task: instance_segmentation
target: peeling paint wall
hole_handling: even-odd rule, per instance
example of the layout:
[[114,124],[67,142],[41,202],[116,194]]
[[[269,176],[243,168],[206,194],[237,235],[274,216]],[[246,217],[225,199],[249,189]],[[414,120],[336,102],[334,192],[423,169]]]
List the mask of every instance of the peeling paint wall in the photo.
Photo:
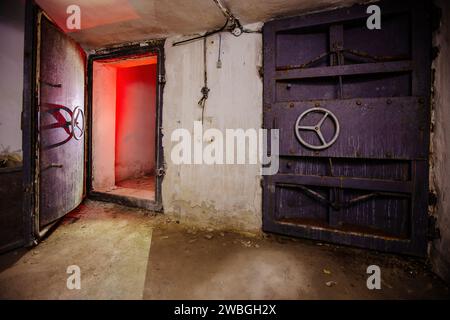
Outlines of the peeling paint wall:
[[438,201],[434,213],[438,219],[437,223],[441,234],[441,239],[433,241],[431,252],[431,258],[434,270],[438,274],[450,284],[450,181],[449,177],[450,167],[450,127],[449,123],[450,117],[450,9],[450,3],[445,0],[439,0],[434,2],[442,11],[441,24],[439,30],[435,33],[433,41],[435,46],[439,48],[439,53],[437,58],[433,61],[434,76],[433,99],[434,103],[433,108],[434,129],[432,133],[432,151],[430,184],[436,193]]
[[2,45],[0,49],[0,69],[2,73],[0,80],[0,155],[8,154],[11,157],[21,160],[22,154],[22,135],[20,126],[22,106],[23,74],[24,46],[24,23],[25,5],[23,1],[1,1],[0,8],[0,39],[2,39]]
[[[176,142],[171,142],[171,134],[174,129],[185,128],[193,133],[193,122],[201,120],[203,111],[197,104],[201,96],[200,90],[203,86],[203,39],[175,47],[171,45],[179,38],[168,38],[165,45],[166,84],[164,89],[163,124],[163,137],[164,157],[166,164],[166,174],[163,180],[162,191],[164,210],[166,214],[170,214],[187,222],[213,226],[226,229],[237,229],[244,231],[260,232],[262,204],[259,169],[259,165],[224,165],[188,164],[174,165],[170,159],[172,148]],[[209,36],[207,42],[207,62],[209,97],[206,103],[203,129],[216,128],[225,133],[225,129],[258,129],[262,127],[262,81],[258,71],[262,64],[262,35],[258,33],[244,34],[238,38],[226,32],[222,33],[221,54],[222,68],[216,67],[219,51],[219,34]],[[204,147],[208,141],[203,141]]]

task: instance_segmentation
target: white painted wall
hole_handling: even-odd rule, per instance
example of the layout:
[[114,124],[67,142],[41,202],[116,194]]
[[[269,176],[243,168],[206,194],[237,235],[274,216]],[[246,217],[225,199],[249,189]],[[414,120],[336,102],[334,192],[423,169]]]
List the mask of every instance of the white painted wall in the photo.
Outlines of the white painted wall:
[[450,62],[449,58],[450,54],[450,3],[445,0],[439,0],[435,2],[442,10],[442,17],[440,29],[434,36],[434,45],[439,47],[439,54],[433,63],[434,75],[434,102],[433,109],[434,129],[432,133],[432,150],[430,184],[436,193],[438,199],[437,206],[434,208],[441,234],[441,240],[434,240],[431,250],[431,258],[435,272],[450,284],[450,181],[449,177],[450,167],[450,127],[449,123],[450,117]]
[[[203,86],[203,40],[197,41],[174,47],[171,43],[180,38],[174,37],[166,40],[165,51],[166,84],[164,89],[163,122],[163,137],[164,157],[166,164],[166,174],[163,180],[162,191],[164,209],[167,214],[171,214],[186,222],[244,231],[260,232],[262,207],[259,165],[176,165],[171,162],[170,155],[174,142],[171,142],[171,132],[177,128],[185,128],[192,132],[194,120],[201,120],[202,109],[197,104],[201,96],[200,90]],[[218,69],[216,65],[219,47],[219,34],[208,37],[207,50],[208,85],[211,90],[206,105],[204,123],[204,130],[215,127],[225,133],[225,129],[248,128],[258,129],[262,127],[262,81],[257,70],[262,64],[262,35],[257,33],[244,34],[238,38],[225,31],[222,35],[222,48],[221,52],[222,68]]]
[[22,134],[20,126],[20,121],[22,109],[23,77],[24,43],[24,18],[25,12],[24,1],[1,1],[0,6],[0,39],[2,39],[2,45],[0,48],[0,70],[1,70],[0,83],[0,155],[13,153],[21,157],[22,153]]
[[116,68],[98,62],[94,62],[93,67],[93,72],[95,81],[93,81],[93,100],[92,155],[93,159],[92,164],[93,186],[94,190],[106,191],[115,186],[115,141],[116,119],[116,79],[117,73]]

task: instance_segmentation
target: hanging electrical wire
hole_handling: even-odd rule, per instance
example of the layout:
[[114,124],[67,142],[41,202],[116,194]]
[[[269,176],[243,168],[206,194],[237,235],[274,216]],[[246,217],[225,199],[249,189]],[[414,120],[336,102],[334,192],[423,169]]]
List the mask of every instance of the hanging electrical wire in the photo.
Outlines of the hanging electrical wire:
[[184,40],[178,41],[173,43],[172,46],[177,46],[183,44],[200,39],[205,38],[211,35],[221,32],[226,28],[228,24],[228,19],[223,26],[223,27],[220,28],[215,30],[206,32],[202,35],[191,38]]
[[203,53],[204,73],[203,71],[204,79],[204,85],[201,90],[202,98],[198,101],[198,105],[202,108],[202,115],[201,119],[203,125],[204,122],[204,116],[206,104],[206,99],[207,101],[209,93],[210,89],[208,88],[207,75],[207,60],[206,62],[207,56],[207,41],[206,37],[204,37],[203,46]]
[[222,66],[221,55],[221,48],[222,38],[220,32],[219,35],[219,42],[218,59],[216,65],[216,66],[219,70]]
[[[253,31],[244,29],[242,25],[238,19],[224,6],[220,0],[211,0],[219,7],[226,19],[225,24],[221,28],[214,30],[205,32],[203,35],[198,36],[184,40],[178,41],[173,43],[172,46],[175,46],[187,43],[199,39],[203,39],[203,53],[204,75],[204,83],[201,92],[202,96],[198,102],[198,104],[202,110],[202,115],[201,120],[203,125],[206,105],[206,101],[208,98],[210,90],[208,87],[207,78],[207,37],[220,32],[227,30],[237,37],[244,33],[255,33],[261,31]],[[222,63],[220,59],[221,43],[221,37],[219,34],[219,55],[217,63],[217,68],[221,68]]]
[[175,42],[171,45],[175,46],[189,42],[207,37],[216,33],[222,32],[222,31],[226,30],[230,32],[237,37],[244,33],[261,33],[261,31],[257,31],[245,29],[240,22],[238,18],[237,18],[224,6],[220,0],[212,0],[219,8],[223,14],[226,19],[225,24],[221,28],[214,30],[205,32],[203,35],[198,36],[184,40]]

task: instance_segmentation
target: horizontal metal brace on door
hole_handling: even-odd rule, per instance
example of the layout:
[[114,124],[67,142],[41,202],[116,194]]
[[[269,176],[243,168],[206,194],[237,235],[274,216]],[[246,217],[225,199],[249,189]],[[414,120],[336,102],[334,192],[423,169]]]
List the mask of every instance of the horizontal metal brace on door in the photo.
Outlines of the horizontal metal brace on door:
[[63,168],[63,165],[61,164],[52,163],[48,165],[41,169],[41,171],[47,170],[51,168]]
[[61,88],[62,86],[62,84],[54,84],[44,81],[41,80],[40,82],[42,82],[40,83],[54,88]]
[[339,210],[348,208],[360,202],[363,202],[376,197],[386,196],[389,197],[394,197],[409,198],[409,195],[400,193],[384,192],[373,192],[359,196],[353,198],[346,201],[331,201],[321,194],[305,186],[301,185],[295,185],[295,187],[300,189],[304,191],[308,195],[312,198],[322,203],[331,207],[335,210]]
[[275,74],[275,80],[289,80],[313,78],[317,78],[341,76],[372,74],[383,73],[396,73],[409,71],[413,71],[413,64],[411,60],[405,60],[403,61],[398,61],[379,63],[380,62],[349,65],[342,65],[323,67],[315,67],[303,69],[299,68],[287,69],[278,69]]

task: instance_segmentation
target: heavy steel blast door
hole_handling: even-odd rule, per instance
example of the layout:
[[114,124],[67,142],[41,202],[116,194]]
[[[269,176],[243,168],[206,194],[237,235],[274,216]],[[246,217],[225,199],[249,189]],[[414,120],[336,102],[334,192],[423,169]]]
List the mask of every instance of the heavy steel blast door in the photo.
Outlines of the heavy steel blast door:
[[387,251],[421,255],[426,254],[429,124],[429,35],[428,12],[424,4],[398,1],[376,3],[381,9],[381,30],[369,30],[367,26],[367,5],[269,22],[264,27],[264,127],[280,129],[280,168],[278,174],[264,177],[264,207],[263,228],[267,231]]
[[38,50],[37,61],[38,117],[39,121],[38,134],[38,152],[37,173],[38,178],[37,197],[38,218],[39,230],[43,228],[77,207],[83,199],[84,183],[85,95],[85,56],[80,47],[68,37],[41,13],[38,16]]

